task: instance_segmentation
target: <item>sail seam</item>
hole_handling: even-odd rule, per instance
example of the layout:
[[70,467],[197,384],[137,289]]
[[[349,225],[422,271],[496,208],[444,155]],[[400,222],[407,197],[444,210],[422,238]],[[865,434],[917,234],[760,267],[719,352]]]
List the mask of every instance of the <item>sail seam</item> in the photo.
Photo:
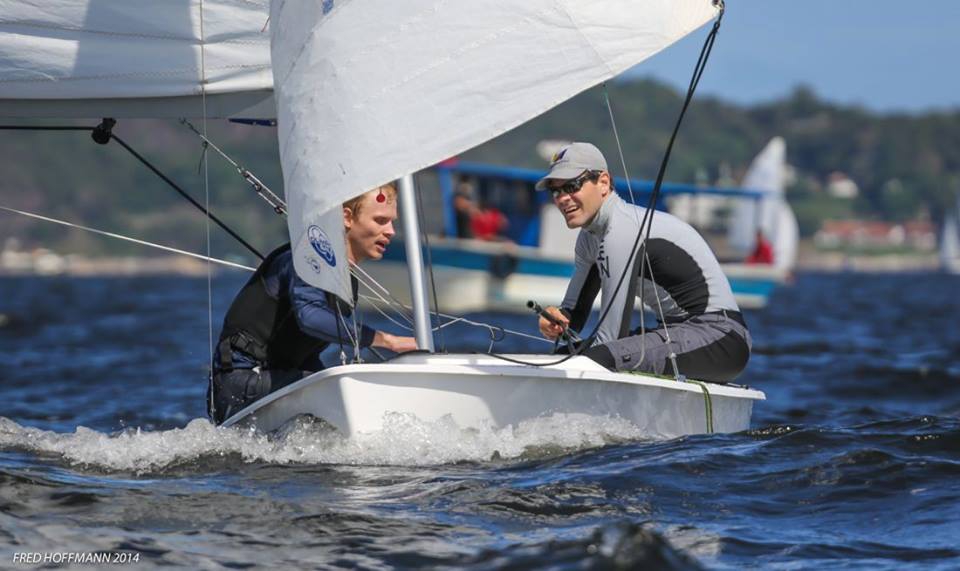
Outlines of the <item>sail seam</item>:
[[580,37],[589,45],[595,56],[611,76],[616,75],[616,70],[612,68],[610,64],[602,55],[590,37],[581,30],[573,16],[568,9],[566,3],[563,3],[560,7],[574,29],[578,31]]
[[[171,76],[196,72],[201,71],[197,66],[193,68],[184,68],[175,70],[146,72],[132,72],[112,74],[60,77],[20,78],[0,79],[0,84],[5,83],[39,83],[48,82],[85,81],[127,77],[132,77]],[[271,65],[248,65],[239,64],[235,65],[213,66],[206,66],[206,71],[217,70],[245,69],[252,70],[258,69],[263,70],[270,69]]]
[[[196,38],[191,36],[183,36],[124,32],[104,30],[99,30],[73,26],[59,26],[29,22],[0,21],[0,29],[7,26],[14,27],[73,32],[78,32],[97,35],[148,39],[189,42],[198,46],[202,43]],[[215,45],[224,44],[239,44],[260,45],[269,43],[269,38],[244,40],[236,39],[225,39],[211,42]]]

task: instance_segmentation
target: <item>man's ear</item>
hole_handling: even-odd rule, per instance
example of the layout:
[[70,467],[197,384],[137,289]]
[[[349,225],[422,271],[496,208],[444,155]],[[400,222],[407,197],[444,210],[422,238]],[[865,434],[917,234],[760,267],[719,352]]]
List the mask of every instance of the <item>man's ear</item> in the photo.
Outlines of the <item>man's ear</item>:
[[613,191],[613,182],[611,177],[609,173],[605,171],[600,175],[600,179],[606,178],[606,183],[605,187],[606,191],[602,193],[602,196],[605,197]]
[[350,230],[354,221],[353,212],[350,208],[343,208],[344,223],[344,227],[346,231]]

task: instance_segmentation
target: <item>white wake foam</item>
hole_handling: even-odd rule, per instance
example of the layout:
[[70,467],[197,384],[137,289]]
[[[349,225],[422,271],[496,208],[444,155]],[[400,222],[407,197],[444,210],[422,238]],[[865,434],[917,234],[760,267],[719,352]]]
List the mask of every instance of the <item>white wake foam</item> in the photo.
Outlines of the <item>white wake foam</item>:
[[244,462],[373,465],[434,465],[458,462],[543,457],[617,442],[650,438],[639,429],[624,419],[581,415],[554,415],[503,428],[461,429],[448,419],[428,423],[400,413],[386,417],[383,431],[348,438],[308,422],[294,423],[279,434],[269,436],[242,429],[216,427],[204,419],[195,419],[183,428],[160,431],[127,430],[111,435],[79,426],[73,433],[60,433],[22,426],[9,419],[0,417],[0,449],[18,449],[57,455],[72,463],[111,470],[147,473],[181,465],[210,456],[238,455]]

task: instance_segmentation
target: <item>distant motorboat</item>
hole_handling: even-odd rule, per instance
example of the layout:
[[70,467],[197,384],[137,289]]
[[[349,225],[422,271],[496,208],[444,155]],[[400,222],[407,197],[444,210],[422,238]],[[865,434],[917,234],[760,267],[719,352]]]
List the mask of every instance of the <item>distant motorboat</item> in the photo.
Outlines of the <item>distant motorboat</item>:
[[[554,304],[562,299],[574,269],[573,253],[577,232],[569,230],[546,194],[535,192],[531,186],[544,174],[538,170],[450,160],[434,168],[443,194],[442,212],[444,237],[430,237],[430,256],[434,278],[440,286],[436,292],[441,310],[457,313],[489,311],[527,313],[526,300],[535,299]],[[708,197],[736,202],[739,209],[750,208],[747,215],[735,218],[749,238],[742,243],[734,242],[742,260],[754,245],[753,241],[758,227],[757,217],[748,213],[769,208],[773,216],[765,235],[773,239],[774,264],[723,262],[721,266],[729,281],[737,303],[743,309],[764,308],[775,289],[790,280],[795,260],[798,238],[797,223],[790,207],[782,197],[782,185],[785,162],[782,139],[777,138],[755,159],[742,188],[703,187],[685,184],[663,183],[658,210],[668,210],[668,201],[677,197]],[[504,203],[522,203],[522,208],[505,208],[510,223],[506,242],[457,238],[458,231],[454,201],[456,179],[468,176],[477,186],[496,185]],[[391,247],[383,260],[364,269],[403,303],[410,303],[405,287],[409,280],[405,247]],[[624,198],[644,205],[654,185],[651,181],[614,179],[616,190]]]

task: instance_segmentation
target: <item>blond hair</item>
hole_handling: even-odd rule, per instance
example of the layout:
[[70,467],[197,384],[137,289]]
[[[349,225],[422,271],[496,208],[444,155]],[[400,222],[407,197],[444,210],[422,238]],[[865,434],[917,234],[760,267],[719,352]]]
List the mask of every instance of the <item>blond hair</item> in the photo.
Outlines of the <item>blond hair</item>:
[[375,192],[382,192],[385,196],[387,201],[392,203],[396,201],[397,193],[397,187],[395,182],[389,182],[344,202],[342,206],[345,209],[349,209],[355,218],[359,215],[362,203],[365,197]]

